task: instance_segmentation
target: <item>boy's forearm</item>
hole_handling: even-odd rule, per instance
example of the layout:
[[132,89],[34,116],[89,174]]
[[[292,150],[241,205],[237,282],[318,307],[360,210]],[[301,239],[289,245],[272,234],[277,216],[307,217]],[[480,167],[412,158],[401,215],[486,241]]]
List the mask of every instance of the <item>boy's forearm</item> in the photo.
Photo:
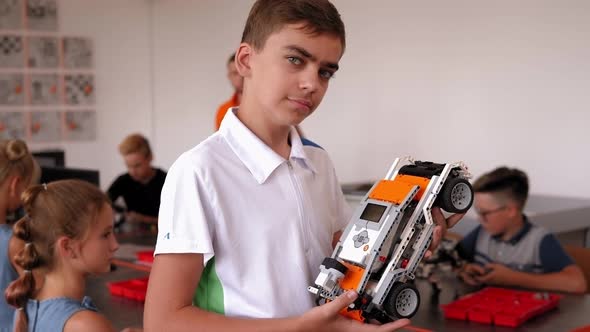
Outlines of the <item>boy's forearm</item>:
[[542,290],[559,291],[574,293],[583,293],[585,290],[584,280],[579,280],[579,278],[575,273],[571,273],[568,271],[563,270],[563,271],[553,273],[539,274],[529,273],[517,271],[514,275],[514,286],[517,286]]
[[142,221],[143,223],[152,224],[156,224],[157,226],[158,221],[158,217],[151,216],[147,215],[142,215]]
[[159,324],[152,321],[144,326],[145,332],[158,331],[176,331],[180,332],[189,331],[193,332],[198,331],[225,332],[273,332],[277,331],[294,332],[312,331],[313,329],[307,328],[301,324],[300,319],[296,317],[292,318],[274,319],[255,319],[227,317],[219,314],[205,311],[196,307],[190,306],[179,310],[173,313]]

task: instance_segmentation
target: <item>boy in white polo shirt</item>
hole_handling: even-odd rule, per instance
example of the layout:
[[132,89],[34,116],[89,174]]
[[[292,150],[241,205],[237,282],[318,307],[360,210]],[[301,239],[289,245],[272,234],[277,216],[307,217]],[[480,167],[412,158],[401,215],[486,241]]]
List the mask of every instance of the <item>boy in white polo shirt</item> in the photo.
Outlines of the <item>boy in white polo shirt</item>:
[[[331,303],[314,308],[313,298],[306,290],[317,273],[322,259],[328,256],[350,216],[332,164],[326,152],[315,144],[299,137],[294,127],[314,111],[321,101],[345,48],[344,26],[335,7],[328,0],[259,0],[252,7],[235,60],[238,70],[245,80],[241,106],[230,110],[224,118],[220,130],[194,148],[182,154],[170,169],[163,189],[159,217],[159,232],[144,313],[144,328],[148,331],[292,331],[392,331],[408,324],[406,319],[380,326],[359,323],[340,316],[339,311],[353,302],[357,295],[350,291]],[[443,225],[456,223],[460,217],[456,215],[446,221],[438,209],[433,213],[437,222]],[[434,233],[438,240],[445,228],[440,226]]]

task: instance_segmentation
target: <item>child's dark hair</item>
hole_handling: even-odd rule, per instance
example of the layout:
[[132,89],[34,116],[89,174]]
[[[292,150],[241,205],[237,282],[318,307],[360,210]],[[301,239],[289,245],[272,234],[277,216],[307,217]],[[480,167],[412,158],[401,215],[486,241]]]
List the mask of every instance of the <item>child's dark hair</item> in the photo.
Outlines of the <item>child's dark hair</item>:
[[[9,285],[5,291],[5,296],[7,303],[20,309],[26,309],[27,300],[35,296],[35,280],[33,274],[34,270],[41,267],[49,271],[54,267],[55,261],[54,255],[56,242],[62,235],[72,239],[83,239],[88,234],[90,227],[96,223],[98,215],[103,207],[110,202],[108,197],[95,186],[89,183],[78,180],[64,180],[42,185],[31,186],[22,195],[23,206],[27,214],[13,226],[14,235],[25,243],[24,249],[15,256],[15,262],[24,269],[24,273]],[[26,332],[28,323],[25,310],[18,310],[14,328],[14,332]]]
[[529,182],[526,173],[516,168],[499,167],[483,175],[476,180],[473,185],[474,192],[501,194],[518,203],[521,208],[523,208],[528,197],[529,187]]
[[312,34],[331,34],[337,37],[341,40],[343,52],[345,48],[345,27],[337,10],[334,5],[327,0],[259,0],[254,3],[246,22],[242,37],[242,41],[250,44],[257,50],[263,49],[266,41],[271,34],[278,31],[288,24],[304,23],[306,31]]

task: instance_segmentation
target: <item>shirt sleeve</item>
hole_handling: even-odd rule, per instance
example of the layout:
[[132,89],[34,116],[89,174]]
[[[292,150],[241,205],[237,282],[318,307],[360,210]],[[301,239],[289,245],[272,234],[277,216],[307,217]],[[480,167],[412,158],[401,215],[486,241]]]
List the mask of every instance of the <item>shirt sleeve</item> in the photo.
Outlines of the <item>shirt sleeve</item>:
[[214,229],[207,218],[206,207],[207,198],[205,192],[202,188],[203,184],[196,171],[195,164],[191,158],[185,154],[180,157],[172,166],[168,173],[162,189],[161,200],[158,221],[158,236],[155,250],[155,254],[174,253],[197,253],[204,254],[205,262],[214,255],[212,243],[212,236]]
[[481,226],[477,226],[475,229],[470,232],[459,242],[457,246],[457,250],[459,254],[462,258],[472,262],[474,261],[475,251],[476,244],[479,233]]
[[547,234],[542,238],[539,249],[541,263],[545,273],[558,272],[562,270],[566,267],[570,265],[574,264],[574,262],[570,256],[565,252],[563,248],[558,241],[556,237],[552,234]]

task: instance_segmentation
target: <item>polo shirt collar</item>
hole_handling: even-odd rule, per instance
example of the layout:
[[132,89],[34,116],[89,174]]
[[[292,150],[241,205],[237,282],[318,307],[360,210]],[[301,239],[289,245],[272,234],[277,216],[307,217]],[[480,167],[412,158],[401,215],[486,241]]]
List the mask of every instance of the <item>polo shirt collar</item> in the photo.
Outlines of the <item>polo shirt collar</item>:
[[[235,114],[239,108],[235,107],[229,110],[222,123],[219,131],[226,140],[230,147],[247,168],[258,183],[263,184],[274,171],[278,167],[287,161],[274,151],[253,133],[239,120]],[[291,158],[301,161],[304,166],[315,173],[315,169],[303,149],[303,145],[299,136],[293,127],[290,132],[291,150]]]
[[502,236],[502,234],[496,235],[492,237],[497,241],[508,243],[514,245],[518,243],[530,230],[532,227],[532,225],[526,215],[523,215],[523,225],[521,228],[512,238],[507,241],[503,241],[501,240]]

